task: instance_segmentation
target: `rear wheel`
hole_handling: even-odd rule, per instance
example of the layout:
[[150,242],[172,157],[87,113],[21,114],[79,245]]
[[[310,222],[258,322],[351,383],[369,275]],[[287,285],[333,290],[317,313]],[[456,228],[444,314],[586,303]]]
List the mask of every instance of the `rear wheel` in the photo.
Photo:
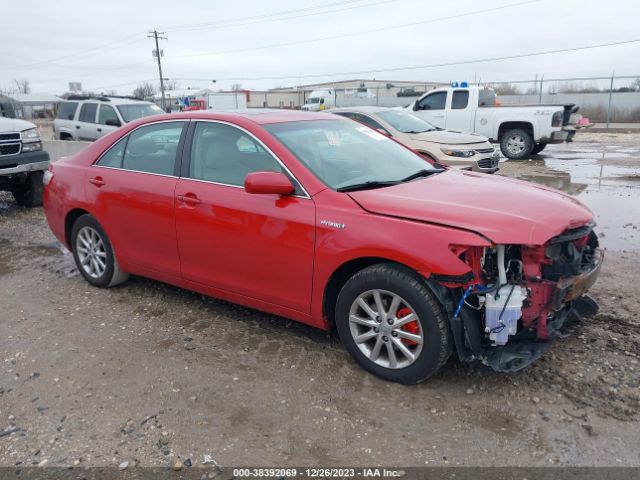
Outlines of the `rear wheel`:
[[537,145],[536,143],[532,151],[532,154],[537,154],[541,152],[547,145],[546,143],[538,143]]
[[91,215],[86,214],[79,217],[73,225],[71,237],[71,245],[76,266],[85,279],[94,286],[105,288],[114,286],[127,280],[128,274],[121,270],[116,259],[110,242],[106,234],[98,222]]
[[36,171],[28,174],[26,181],[18,186],[12,188],[12,193],[15,200],[18,205],[31,208],[33,207],[42,205],[43,185],[43,171]]
[[418,276],[409,270],[390,264],[378,264],[360,271],[345,284],[339,295],[336,308],[336,324],[339,335],[346,348],[358,363],[371,373],[387,380],[408,384],[414,384],[427,379],[439,370],[451,354],[450,331],[440,305]]
[[534,142],[529,133],[521,129],[513,129],[504,133],[500,142],[502,152],[508,159],[518,160],[526,158],[532,153],[534,146]]

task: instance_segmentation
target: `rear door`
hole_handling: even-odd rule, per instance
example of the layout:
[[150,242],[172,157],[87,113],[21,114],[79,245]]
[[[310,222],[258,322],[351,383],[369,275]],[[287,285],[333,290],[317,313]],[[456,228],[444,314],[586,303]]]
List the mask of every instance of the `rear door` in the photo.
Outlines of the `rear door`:
[[97,139],[98,135],[96,122],[98,105],[96,102],[86,102],[81,105],[78,120],[76,127],[76,138],[80,140],[85,140],[92,141]]
[[176,160],[183,144],[184,121],[166,121],[146,125],[136,129],[115,144],[90,168],[85,189],[88,202],[94,206],[94,214],[105,229],[121,262],[134,266],[133,271],[153,276],[152,272],[179,278],[180,274],[175,225],[174,197],[177,180]]
[[447,96],[448,92],[445,90],[431,92],[418,101],[417,102],[414,108],[417,115],[437,127],[442,128],[446,128],[446,112]]
[[473,110],[470,98],[470,91],[467,89],[456,89],[451,92],[448,101],[449,103],[446,109],[446,117],[445,128],[451,130],[457,130],[465,132],[473,132]]

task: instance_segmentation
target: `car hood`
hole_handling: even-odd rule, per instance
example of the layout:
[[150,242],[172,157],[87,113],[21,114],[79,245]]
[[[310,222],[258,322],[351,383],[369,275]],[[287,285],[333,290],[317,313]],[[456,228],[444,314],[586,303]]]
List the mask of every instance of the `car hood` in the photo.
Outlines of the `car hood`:
[[446,130],[434,130],[417,134],[410,134],[410,139],[418,141],[426,141],[434,143],[450,145],[465,144],[475,144],[489,141],[486,137],[479,135]]
[[581,226],[592,220],[593,214],[573,197],[550,188],[523,181],[479,173],[449,170],[423,179],[384,188],[351,192],[349,196],[364,209],[372,213],[449,226],[477,232],[497,244],[518,244],[541,245],[567,229]]
[[36,128],[36,125],[30,122],[24,120],[0,117],[0,132],[11,132],[22,131],[33,128]]

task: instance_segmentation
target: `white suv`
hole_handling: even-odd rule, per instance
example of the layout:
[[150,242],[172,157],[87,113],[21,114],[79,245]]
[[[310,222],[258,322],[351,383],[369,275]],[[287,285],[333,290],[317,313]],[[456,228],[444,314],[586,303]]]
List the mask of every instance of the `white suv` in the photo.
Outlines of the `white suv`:
[[140,118],[164,113],[162,109],[155,104],[128,97],[84,96],[69,96],[66,101],[60,103],[54,125],[54,138],[61,140],[84,140],[93,141],[127,123]]

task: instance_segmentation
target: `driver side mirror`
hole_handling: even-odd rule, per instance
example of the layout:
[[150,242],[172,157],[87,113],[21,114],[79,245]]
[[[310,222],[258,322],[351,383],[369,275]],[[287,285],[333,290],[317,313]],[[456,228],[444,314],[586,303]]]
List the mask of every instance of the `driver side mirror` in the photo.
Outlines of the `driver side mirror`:
[[282,173],[269,171],[260,171],[258,172],[252,172],[246,175],[245,179],[244,188],[247,193],[254,194],[266,194],[287,195],[294,194],[295,188],[288,177]]
[[120,127],[121,125],[120,121],[117,119],[107,119],[105,123],[108,126]]
[[419,104],[419,100],[417,100],[414,102],[413,109],[415,111],[421,110],[420,109]]

